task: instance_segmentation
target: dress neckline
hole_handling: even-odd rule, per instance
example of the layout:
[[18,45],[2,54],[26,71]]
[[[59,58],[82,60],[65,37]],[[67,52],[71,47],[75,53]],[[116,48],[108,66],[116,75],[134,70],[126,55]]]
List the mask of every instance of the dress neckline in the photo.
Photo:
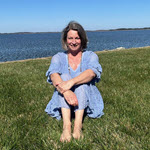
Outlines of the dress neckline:
[[69,65],[69,58],[68,53],[66,53],[67,61],[69,74],[71,74],[71,73],[70,69],[71,70],[74,72],[76,72],[80,66],[80,72],[82,72],[82,65],[84,50],[82,53],[81,59],[79,64],[75,70]]

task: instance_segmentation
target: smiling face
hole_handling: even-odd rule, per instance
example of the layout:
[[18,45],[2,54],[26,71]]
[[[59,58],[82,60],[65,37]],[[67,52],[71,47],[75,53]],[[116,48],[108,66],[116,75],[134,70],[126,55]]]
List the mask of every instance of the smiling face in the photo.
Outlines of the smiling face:
[[80,51],[81,49],[81,41],[80,36],[79,36],[77,31],[75,30],[69,30],[67,34],[67,42],[68,50],[75,51]]

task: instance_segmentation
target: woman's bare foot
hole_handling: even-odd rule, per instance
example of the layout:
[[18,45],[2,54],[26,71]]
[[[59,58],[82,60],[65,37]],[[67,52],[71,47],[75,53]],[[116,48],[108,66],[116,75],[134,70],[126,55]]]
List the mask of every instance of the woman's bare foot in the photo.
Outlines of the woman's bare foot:
[[83,138],[82,129],[82,123],[83,119],[84,109],[82,110],[77,110],[75,113],[75,118],[74,125],[73,136],[75,139],[79,139],[78,140]]
[[83,139],[82,128],[83,127],[76,127],[78,128],[74,127],[74,130],[72,136],[73,134],[73,138],[78,139],[76,140]]
[[64,128],[60,138],[61,143],[62,142],[70,142],[71,140],[71,128]]

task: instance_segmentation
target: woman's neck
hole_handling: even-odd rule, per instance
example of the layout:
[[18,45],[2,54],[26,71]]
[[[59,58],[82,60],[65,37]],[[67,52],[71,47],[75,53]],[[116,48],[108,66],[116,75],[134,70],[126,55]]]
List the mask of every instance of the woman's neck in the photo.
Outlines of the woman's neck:
[[82,55],[82,50],[73,51],[69,50],[68,49],[68,54],[69,56],[78,57]]
[[82,59],[82,51],[77,52],[79,53],[74,53],[68,52],[68,65],[74,70],[76,70],[80,63],[81,63]]

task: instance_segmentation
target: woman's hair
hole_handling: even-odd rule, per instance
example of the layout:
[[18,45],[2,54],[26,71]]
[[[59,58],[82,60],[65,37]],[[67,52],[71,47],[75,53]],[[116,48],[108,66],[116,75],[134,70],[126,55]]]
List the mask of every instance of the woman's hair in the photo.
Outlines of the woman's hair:
[[67,43],[67,34],[70,30],[74,30],[77,31],[79,36],[81,40],[81,47],[82,49],[86,49],[87,47],[88,39],[85,31],[83,27],[78,23],[74,21],[70,21],[72,22],[68,22],[70,23],[64,28],[62,32],[62,36],[61,40],[63,49],[68,50]]

